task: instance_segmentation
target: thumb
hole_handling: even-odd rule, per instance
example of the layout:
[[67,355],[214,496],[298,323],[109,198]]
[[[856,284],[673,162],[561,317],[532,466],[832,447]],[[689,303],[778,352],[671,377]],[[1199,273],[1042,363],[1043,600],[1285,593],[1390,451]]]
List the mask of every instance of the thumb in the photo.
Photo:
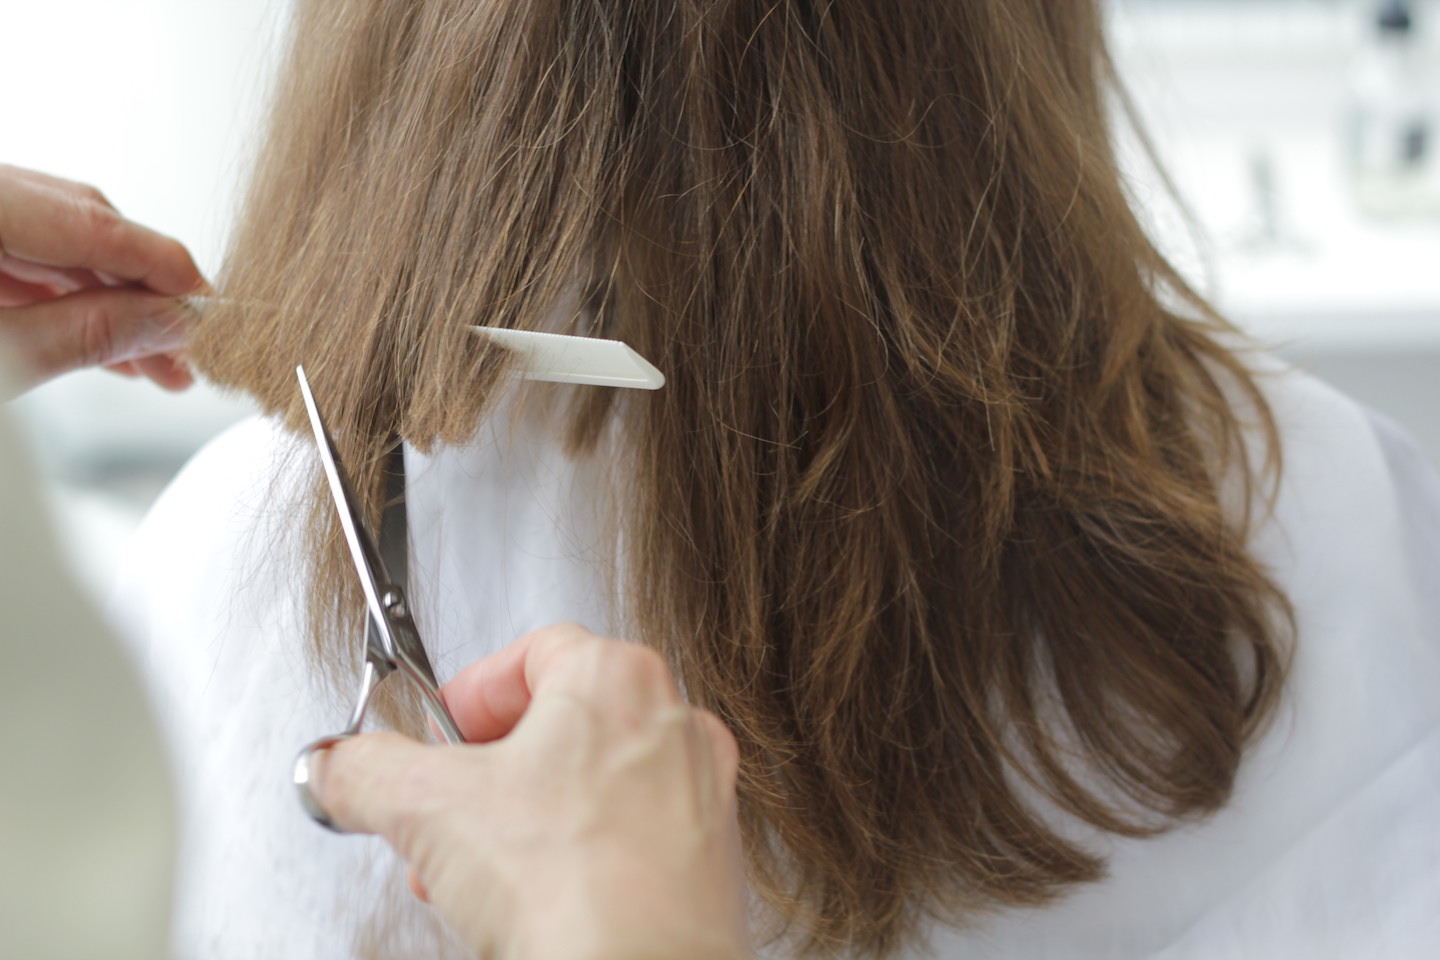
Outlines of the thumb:
[[311,757],[311,791],[338,827],[353,833],[378,834],[386,838],[404,858],[408,854],[414,820],[424,812],[427,797],[434,796],[429,786],[435,775],[434,762],[436,749],[392,732],[378,732],[347,739]]
[[188,322],[194,314],[182,301],[129,288],[97,288],[28,305],[0,310],[0,338],[20,358],[21,373],[36,383],[81,367],[109,365],[178,351],[185,345]]

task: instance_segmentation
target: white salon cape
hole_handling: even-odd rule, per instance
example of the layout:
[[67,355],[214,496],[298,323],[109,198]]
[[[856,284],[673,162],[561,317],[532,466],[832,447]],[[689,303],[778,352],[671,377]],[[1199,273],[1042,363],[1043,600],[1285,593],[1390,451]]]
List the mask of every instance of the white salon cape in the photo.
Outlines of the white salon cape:
[[24,960],[157,960],[164,957],[173,851],[173,803],[160,740],[137,677],[120,648],[61,563],[24,449],[0,406],[0,957]]
[[[1110,875],[1046,909],[1006,912],[966,930],[936,929],[933,955],[950,960],[1325,960],[1415,960],[1440,957],[1440,478],[1402,433],[1324,385],[1274,365],[1263,380],[1285,443],[1283,484],[1273,514],[1255,536],[1254,549],[1292,600],[1299,619],[1293,670],[1276,722],[1244,758],[1232,802],[1206,821],[1147,840],[1096,838]],[[294,599],[305,569],[284,516],[287,481],[311,469],[305,459],[286,459],[297,442],[259,419],[235,427],[199,454],[163,496],[142,529],[121,590],[120,616],[153,681],[178,766],[184,821],[174,947],[183,960],[351,958],[383,898],[408,958],[442,953],[424,930],[428,907],[408,901],[391,855],[379,840],[331,835],[304,818],[289,782],[298,747],[345,724],[351,694],[327,695],[306,663]],[[592,560],[602,554],[591,515],[597,488],[563,457],[547,433],[491,427],[466,448],[407,458],[417,614],[441,678],[534,628],[564,619],[607,627]]]

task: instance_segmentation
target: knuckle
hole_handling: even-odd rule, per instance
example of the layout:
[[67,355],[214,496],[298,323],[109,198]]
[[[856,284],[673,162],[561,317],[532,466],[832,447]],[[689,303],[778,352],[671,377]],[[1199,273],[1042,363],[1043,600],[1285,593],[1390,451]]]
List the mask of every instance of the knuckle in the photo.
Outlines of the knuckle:
[[80,215],[83,226],[94,236],[99,239],[106,239],[116,233],[123,222],[122,218],[112,209],[106,206],[82,200],[78,202],[80,209]]
[[173,237],[166,237],[161,244],[160,257],[176,268],[184,268],[188,272],[193,272],[199,275],[199,268],[195,265],[189,250],[178,240]]
[[91,203],[100,205],[107,208],[113,208],[113,206],[102,191],[90,184],[78,183],[76,185],[81,196]]
[[79,247],[83,250],[86,262],[93,262],[99,252],[112,246],[124,222],[122,218],[110,208],[73,195],[68,198],[70,217]]
[[652,648],[634,643],[616,642],[613,648],[614,655],[621,658],[634,670],[649,676],[662,672],[668,674],[668,668],[660,654]]
[[102,299],[89,304],[81,314],[75,329],[73,341],[69,346],[73,353],[75,366],[96,366],[119,359],[116,337],[116,318],[111,305]]
[[536,636],[543,637],[546,641],[554,643],[582,643],[596,636],[583,625],[577,622],[560,622],[535,631]]
[[638,644],[615,641],[611,649],[611,655],[642,683],[647,688],[678,696],[670,669],[663,656],[651,647]]
[[581,624],[572,622],[561,622],[537,629],[526,635],[523,639],[533,651],[543,651],[543,656],[561,663],[572,663],[592,655],[607,642],[594,634]]
[[716,715],[707,710],[699,709],[697,713],[706,735],[717,758],[727,770],[732,772],[738,768],[739,760],[739,751],[738,742],[729,727]]
[[179,241],[170,237],[160,237],[155,240],[157,257],[175,264],[189,263],[191,257],[184,245]]
[[589,631],[578,623],[568,622],[561,622],[538,628],[529,632],[522,637],[521,641],[533,646],[559,647],[577,644],[589,635]]
[[717,716],[705,710],[697,710],[699,725],[706,743],[708,763],[714,775],[714,784],[726,804],[733,804],[740,775],[741,756],[738,742],[729,727]]

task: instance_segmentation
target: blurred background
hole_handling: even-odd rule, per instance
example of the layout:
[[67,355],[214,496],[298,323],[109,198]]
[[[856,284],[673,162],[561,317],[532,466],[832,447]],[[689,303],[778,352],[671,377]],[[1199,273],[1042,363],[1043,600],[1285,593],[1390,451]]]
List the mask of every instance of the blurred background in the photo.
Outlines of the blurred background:
[[[1142,125],[1194,218],[1175,205],[1132,131],[1120,133],[1135,195],[1162,246],[1222,311],[1289,358],[1403,424],[1431,454],[1440,455],[1440,235],[1440,0],[1106,0],[1114,52]],[[0,84],[8,93],[0,122],[0,161],[98,185],[125,214],[185,241],[209,276],[218,271],[229,224],[253,149],[290,4],[283,0],[0,0],[0,27],[6,40]],[[202,385],[173,397],[145,383],[96,372],[70,375],[17,402],[16,412],[33,438],[70,554],[87,584],[105,594],[128,537],[164,484],[201,444],[252,410],[242,398],[223,397]]]

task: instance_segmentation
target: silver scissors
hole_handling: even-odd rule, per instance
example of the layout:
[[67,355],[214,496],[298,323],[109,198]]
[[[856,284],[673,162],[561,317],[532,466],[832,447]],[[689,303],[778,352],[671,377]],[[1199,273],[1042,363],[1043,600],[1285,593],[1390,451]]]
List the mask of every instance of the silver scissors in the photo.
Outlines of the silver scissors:
[[454,745],[465,741],[441,697],[437,680],[410,612],[405,590],[408,564],[408,530],[405,510],[403,452],[397,440],[388,468],[390,495],[382,518],[379,546],[359,510],[352,484],[320,414],[302,365],[295,371],[347,544],[364,594],[368,614],[365,647],[365,663],[359,696],[345,731],[313,741],[298,753],[293,777],[303,809],[321,826],[342,833],[310,791],[310,760],[315,754],[359,733],[373,692],[390,674],[398,671],[418,688],[427,715],[442,739]]

